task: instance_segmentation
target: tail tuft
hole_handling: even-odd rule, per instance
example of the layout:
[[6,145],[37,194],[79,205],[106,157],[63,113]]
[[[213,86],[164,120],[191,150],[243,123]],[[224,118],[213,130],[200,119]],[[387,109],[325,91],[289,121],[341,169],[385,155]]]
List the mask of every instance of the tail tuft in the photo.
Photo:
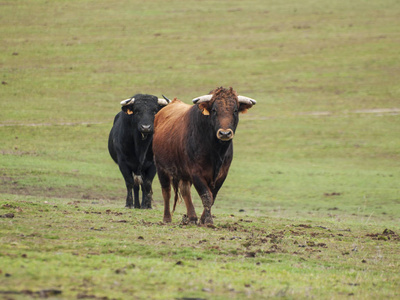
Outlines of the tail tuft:
[[140,175],[134,175],[134,184],[137,185],[141,185],[143,182],[142,176]]

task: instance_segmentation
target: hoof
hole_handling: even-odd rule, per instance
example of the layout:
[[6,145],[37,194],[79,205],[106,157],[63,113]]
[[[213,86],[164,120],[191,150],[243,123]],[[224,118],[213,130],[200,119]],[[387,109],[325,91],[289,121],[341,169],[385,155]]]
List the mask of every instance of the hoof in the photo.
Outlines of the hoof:
[[198,220],[197,216],[193,217],[189,217],[188,224],[191,225],[196,225],[198,224]]
[[208,225],[213,225],[213,221],[212,217],[207,217],[205,218],[203,220],[203,217],[200,221],[200,224],[203,225],[207,226]]
[[198,218],[196,217],[198,216],[194,216],[188,217],[185,213],[182,217],[182,220],[180,224],[183,225],[197,225]]

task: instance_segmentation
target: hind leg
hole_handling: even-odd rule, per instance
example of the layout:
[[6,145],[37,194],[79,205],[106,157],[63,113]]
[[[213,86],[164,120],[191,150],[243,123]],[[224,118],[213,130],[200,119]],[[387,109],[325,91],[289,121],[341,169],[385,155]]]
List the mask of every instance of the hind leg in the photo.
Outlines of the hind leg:
[[168,174],[162,170],[158,169],[157,171],[160,184],[162,189],[162,193],[164,201],[164,213],[163,222],[168,223],[172,222],[172,218],[170,210],[170,206],[171,188],[171,180]]
[[190,187],[191,189],[191,184],[189,181],[185,181],[180,183],[180,191],[185,202],[185,203],[187,210],[187,214],[189,221],[189,223],[196,224],[197,224],[198,219],[196,213],[195,214],[195,209],[192,202]]

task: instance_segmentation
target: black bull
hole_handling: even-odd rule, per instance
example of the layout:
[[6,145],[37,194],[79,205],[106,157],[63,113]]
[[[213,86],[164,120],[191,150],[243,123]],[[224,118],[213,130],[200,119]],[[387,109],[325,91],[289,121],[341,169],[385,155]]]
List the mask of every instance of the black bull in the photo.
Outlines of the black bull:
[[[169,103],[165,100],[152,95],[138,94],[131,98],[121,102],[122,110],[115,116],[113,126],[109,135],[108,146],[109,152],[113,160],[117,163],[125,181],[127,192],[126,203],[126,207],[131,208],[151,208],[152,202],[152,182],[156,173],[156,168],[154,163],[152,147],[154,124],[154,117],[161,108]],[[139,196],[139,190],[141,186],[142,192],[142,202],[140,205]],[[132,189],[134,193],[134,201],[133,203]]]

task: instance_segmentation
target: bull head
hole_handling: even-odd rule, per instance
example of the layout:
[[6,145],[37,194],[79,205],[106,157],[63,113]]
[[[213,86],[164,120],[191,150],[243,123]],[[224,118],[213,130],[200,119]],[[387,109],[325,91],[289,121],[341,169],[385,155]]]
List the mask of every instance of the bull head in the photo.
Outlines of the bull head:
[[197,97],[192,100],[194,104],[197,104],[203,115],[210,116],[210,109],[215,113],[215,117],[211,116],[211,122],[215,123],[216,136],[221,141],[228,141],[232,139],[238,122],[237,115],[238,112],[244,113],[251,107],[256,104],[256,100],[248,97],[237,95],[232,88],[228,89],[221,88],[215,90],[210,94]]
[[154,124],[154,115],[163,107],[169,104],[169,101],[164,99],[158,98],[152,95],[137,94],[129,99],[126,99],[120,102],[122,109],[127,115],[131,115],[135,114],[135,118],[130,118],[133,126],[132,128],[136,128],[139,133],[141,134],[142,140],[146,140],[148,136],[153,133]]

